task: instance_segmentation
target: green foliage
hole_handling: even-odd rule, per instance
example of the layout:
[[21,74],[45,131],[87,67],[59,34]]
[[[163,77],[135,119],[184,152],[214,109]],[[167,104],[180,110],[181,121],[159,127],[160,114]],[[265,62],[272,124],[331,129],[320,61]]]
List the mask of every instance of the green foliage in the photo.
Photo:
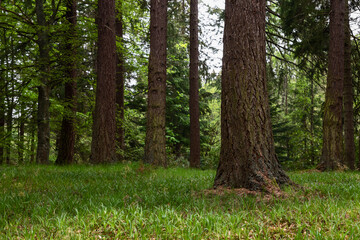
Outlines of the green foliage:
[[356,239],[360,237],[359,218],[360,205],[357,200],[360,196],[359,173],[355,172],[342,173],[338,172],[324,173],[310,172],[293,172],[289,174],[293,181],[303,186],[303,190],[285,189],[286,193],[279,197],[260,194],[253,196],[230,190],[209,190],[213,183],[214,171],[206,171],[174,168],[166,169],[156,169],[138,164],[124,164],[118,165],[89,167],[85,166],[58,167],[44,166],[0,167],[0,238],[9,239],[101,239],[147,239],[151,238],[162,239],[220,239],[225,238],[282,239]]

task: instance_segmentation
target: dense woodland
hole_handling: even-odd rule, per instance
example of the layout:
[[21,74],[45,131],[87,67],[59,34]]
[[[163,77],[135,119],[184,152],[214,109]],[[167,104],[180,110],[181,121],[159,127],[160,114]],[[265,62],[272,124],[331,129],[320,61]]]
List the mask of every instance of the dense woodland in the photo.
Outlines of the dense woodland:
[[[232,13],[195,1],[152,1],[140,0],[118,1],[62,0],[42,1],[1,1],[0,10],[0,91],[0,162],[4,164],[51,163],[59,164],[106,163],[128,161],[138,161],[165,166],[188,166],[200,168],[216,168],[219,163],[222,137],[221,121],[236,115],[240,105],[230,103],[229,115],[220,117],[220,107],[224,113],[226,97],[246,85],[264,89],[256,93],[260,105],[269,105],[272,125],[258,141],[274,138],[275,158],[286,169],[304,169],[317,167],[321,169],[356,169],[359,164],[360,124],[360,81],[360,44],[358,18],[360,3],[353,1],[292,0],[268,1],[263,9],[265,25],[263,42],[266,48],[266,72],[257,74],[266,75],[264,84],[257,85],[258,80],[250,84],[248,80],[241,84],[224,83],[229,74],[240,76],[242,72],[229,73],[228,62],[240,61],[239,56],[224,54],[222,71],[215,71],[213,64],[216,49],[210,48],[213,35],[223,34],[225,18],[230,20],[225,25],[224,52],[232,47],[226,46],[225,37],[235,34],[238,29],[226,26],[238,26],[242,16],[245,20],[250,15],[229,17]],[[207,7],[208,20],[198,21],[198,4]],[[250,34],[259,23],[250,20],[245,22]],[[240,102],[252,101],[252,93],[248,96],[241,94]],[[245,121],[255,122],[262,117],[255,115]],[[260,58],[249,65],[254,69]],[[234,64],[241,71],[247,67]],[[235,132],[249,131],[240,127]],[[234,127],[240,118],[234,117]],[[231,6],[227,8],[238,9],[242,6]],[[238,42],[246,42],[240,36]],[[254,128],[262,128],[265,122]],[[244,111],[253,111],[245,106]],[[231,148],[233,143],[224,144]],[[235,137],[234,141],[242,142]]]
[[[204,0],[96,0],[0,0],[0,239],[359,239],[360,231],[360,114],[360,2],[340,0],[225,0],[225,10],[212,6]],[[216,48],[223,45],[223,52]],[[222,65],[217,58],[221,54]]]

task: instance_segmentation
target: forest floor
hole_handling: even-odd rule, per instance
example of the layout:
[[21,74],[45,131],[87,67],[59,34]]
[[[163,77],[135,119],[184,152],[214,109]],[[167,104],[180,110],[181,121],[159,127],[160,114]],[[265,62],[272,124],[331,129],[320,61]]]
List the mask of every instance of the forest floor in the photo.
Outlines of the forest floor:
[[0,166],[0,239],[280,239],[360,239],[360,172],[340,172],[320,173],[312,171],[294,172],[288,173],[292,180],[303,187],[301,191],[287,188],[283,196],[256,195],[240,193],[233,191],[223,191],[221,195],[211,192],[215,171],[174,168],[167,169],[146,167],[131,163],[106,166],[71,166],[67,167],[45,166]]

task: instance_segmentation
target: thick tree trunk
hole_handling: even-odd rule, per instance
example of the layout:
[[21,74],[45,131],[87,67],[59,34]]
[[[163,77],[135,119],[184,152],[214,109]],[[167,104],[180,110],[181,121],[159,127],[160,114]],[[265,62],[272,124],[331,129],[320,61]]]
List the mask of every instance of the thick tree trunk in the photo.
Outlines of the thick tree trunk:
[[37,114],[38,130],[38,136],[37,149],[36,162],[40,164],[49,164],[50,140],[50,115],[49,111],[50,101],[49,102],[50,94],[49,77],[50,71],[49,62],[50,64],[49,47],[49,39],[44,9],[42,0],[36,0],[36,12],[38,24],[40,27],[38,31],[39,60],[39,64],[40,80],[41,84],[38,88],[38,110]]
[[167,24],[167,0],[151,0],[150,25],[150,51],[148,73],[148,98],[147,121],[147,125],[145,145],[145,157],[144,162],[156,165],[166,166],[166,152],[165,145],[166,141],[165,134],[165,117],[166,95],[166,68]]
[[344,28],[345,0],[331,0],[330,25],[330,38],[328,64],[328,71],[323,122],[323,144],[321,162],[317,169],[322,170],[335,170],[343,167],[342,161],[343,157],[342,153],[343,147],[342,122],[342,117],[344,73]]
[[56,160],[56,164],[62,165],[67,164],[72,164],[74,161],[75,130],[76,110],[76,99],[77,71],[76,50],[76,46],[75,41],[76,35],[77,13],[76,15],[77,4],[76,0],[67,0],[66,5],[67,8],[66,13],[66,18],[70,25],[69,31],[67,34],[65,53],[67,77],[65,84],[65,112],[64,117],[62,121],[62,125],[60,134],[58,155]]
[[199,72],[198,68],[199,64],[199,56],[198,25],[198,0],[191,0],[190,5],[190,167],[196,168],[200,168],[200,130],[199,119],[200,115],[199,110]]
[[354,130],[354,119],[353,100],[354,96],[353,91],[352,77],[351,62],[351,40],[349,20],[349,9],[348,2],[349,1],[345,0],[346,7],[345,12],[345,36],[344,65],[344,93],[343,91],[344,111],[344,162],[350,170],[355,170],[355,153]]
[[270,190],[275,188],[279,185],[289,183],[289,179],[279,165],[275,150],[270,118],[270,111],[266,81],[265,38],[265,15],[266,1],[247,0],[239,1],[226,0],[225,11],[224,52],[222,74],[221,134],[221,147],[220,160],[215,179],[214,187],[224,186],[254,190]]
[[96,164],[101,163],[109,163],[115,161],[116,148],[115,144],[116,132],[116,81],[115,77],[116,69],[116,47],[115,24],[115,0],[98,0],[98,34],[97,67],[97,78],[96,99],[92,137],[91,156],[91,162]]
[[[116,134],[117,156],[117,160],[122,161],[124,158],[125,143],[124,138],[125,138],[124,123],[124,95],[125,73],[124,64],[123,41],[123,31],[122,12],[118,12],[116,20],[116,34],[120,42],[121,48],[117,50],[116,65],[116,93],[117,115],[117,129]],[[121,1],[119,1],[119,9],[122,9]]]

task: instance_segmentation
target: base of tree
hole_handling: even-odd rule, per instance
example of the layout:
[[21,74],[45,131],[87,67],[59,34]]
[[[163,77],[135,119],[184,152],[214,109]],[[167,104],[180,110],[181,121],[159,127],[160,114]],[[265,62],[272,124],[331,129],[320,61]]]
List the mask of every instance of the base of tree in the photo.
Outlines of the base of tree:
[[263,192],[271,193],[274,192],[281,191],[281,187],[286,186],[293,185],[293,183],[285,173],[282,169],[277,169],[276,176],[269,174],[265,175],[263,172],[259,171],[246,174],[246,176],[240,176],[236,174],[230,174],[223,172],[218,170],[215,180],[214,188],[228,187],[233,188],[242,188],[246,189],[250,191]]
[[333,163],[329,166],[327,162],[325,161],[323,161],[316,166],[316,170],[323,172],[326,171],[346,171],[350,169],[344,164],[339,162],[338,161]]

